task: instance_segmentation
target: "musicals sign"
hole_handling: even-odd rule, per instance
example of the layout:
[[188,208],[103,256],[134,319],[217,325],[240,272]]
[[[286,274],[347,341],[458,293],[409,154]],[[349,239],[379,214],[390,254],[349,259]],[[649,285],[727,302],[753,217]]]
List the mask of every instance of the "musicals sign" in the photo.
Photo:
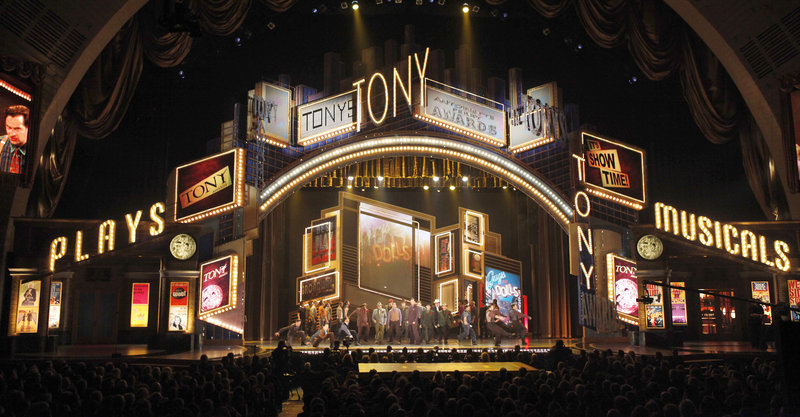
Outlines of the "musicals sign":
[[582,142],[584,153],[582,162],[579,167],[581,178],[593,193],[599,197],[612,200],[621,199],[639,203],[634,207],[640,210],[646,199],[645,182],[644,151],[620,143],[582,132]]
[[234,255],[230,255],[223,258],[207,262],[201,265],[201,287],[200,318],[203,319],[232,309],[236,307],[238,275],[238,256]]
[[243,189],[244,161],[245,151],[238,148],[218,154],[176,168],[175,203],[175,221],[189,223],[210,216],[222,213],[243,206],[244,197]]

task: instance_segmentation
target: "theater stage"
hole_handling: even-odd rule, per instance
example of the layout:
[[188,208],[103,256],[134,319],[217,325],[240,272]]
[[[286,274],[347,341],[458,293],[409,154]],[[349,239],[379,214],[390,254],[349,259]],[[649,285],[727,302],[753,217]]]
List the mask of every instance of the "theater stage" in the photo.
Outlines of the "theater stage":
[[458,363],[439,362],[437,363],[358,363],[359,373],[368,373],[374,369],[380,374],[388,374],[393,372],[406,373],[417,371],[425,375],[434,374],[438,371],[445,373],[458,371],[465,373],[500,372],[501,368],[511,372],[515,372],[522,368],[531,371],[537,369],[520,362],[480,362]]

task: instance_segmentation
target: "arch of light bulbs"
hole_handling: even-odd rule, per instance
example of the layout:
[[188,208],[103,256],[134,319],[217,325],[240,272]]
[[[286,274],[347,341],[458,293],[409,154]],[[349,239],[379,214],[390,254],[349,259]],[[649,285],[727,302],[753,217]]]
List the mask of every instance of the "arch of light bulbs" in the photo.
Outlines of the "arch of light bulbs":
[[263,216],[273,209],[279,202],[311,180],[338,167],[351,164],[360,160],[373,159],[389,155],[410,154],[442,157],[475,166],[502,178],[536,201],[547,210],[562,227],[566,228],[573,216],[573,209],[570,202],[521,164],[505,156],[475,145],[451,139],[426,136],[393,136],[368,139],[335,148],[315,156],[301,163],[279,176],[259,193],[260,212]]

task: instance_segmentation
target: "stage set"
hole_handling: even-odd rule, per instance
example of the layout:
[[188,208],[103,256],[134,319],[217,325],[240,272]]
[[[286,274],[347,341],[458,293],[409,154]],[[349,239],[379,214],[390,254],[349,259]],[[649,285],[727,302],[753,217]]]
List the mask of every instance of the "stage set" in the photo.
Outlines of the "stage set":
[[[797,257],[798,224],[786,222],[726,223],[648,198],[646,152],[617,139],[579,129],[578,113],[567,113],[557,83],[523,87],[520,69],[509,70],[509,80],[488,79],[485,88],[451,81],[453,69],[445,69],[445,52],[417,46],[408,38],[364,51],[361,73],[344,78],[338,61],[325,59],[325,88],[258,81],[235,108],[233,121],[222,121],[219,152],[175,168],[167,180],[170,189],[165,199],[127,208],[114,219],[83,220],[16,218],[9,305],[3,313],[11,353],[62,352],[68,346],[146,344],[146,351],[172,354],[233,345],[267,349],[277,344],[276,332],[300,318],[306,336],[336,332],[346,316],[352,330],[370,329],[366,346],[385,347],[397,320],[413,318],[425,325],[430,310],[412,313],[411,300],[449,311],[432,320],[450,329],[448,348],[473,348],[456,340],[466,304],[474,331],[485,338],[487,307],[496,302],[497,317],[519,316],[515,336],[504,337],[500,345],[507,350],[527,339],[525,349],[548,350],[555,339],[569,339],[572,346],[666,346],[748,340],[749,298],[763,301],[767,327],[775,320],[774,303],[798,304],[800,283],[790,272]],[[456,52],[456,73],[470,71],[469,54]],[[385,335],[375,343],[376,322],[386,326]],[[494,348],[493,340],[483,338],[475,348]],[[395,59],[384,64],[379,48]],[[403,314],[398,316],[389,308],[390,299]]]

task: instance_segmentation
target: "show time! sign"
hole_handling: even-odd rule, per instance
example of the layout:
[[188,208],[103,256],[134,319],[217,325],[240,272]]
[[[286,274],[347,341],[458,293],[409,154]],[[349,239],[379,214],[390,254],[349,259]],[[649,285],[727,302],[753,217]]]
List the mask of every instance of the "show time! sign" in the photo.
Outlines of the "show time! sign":
[[621,143],[583,132],[582,137],[583,155],[580,159],[579,170],[580,180],[584,182],[589,192],[599,197],[623,204],[639,210],[646,201],[645,157],[644,151]]

